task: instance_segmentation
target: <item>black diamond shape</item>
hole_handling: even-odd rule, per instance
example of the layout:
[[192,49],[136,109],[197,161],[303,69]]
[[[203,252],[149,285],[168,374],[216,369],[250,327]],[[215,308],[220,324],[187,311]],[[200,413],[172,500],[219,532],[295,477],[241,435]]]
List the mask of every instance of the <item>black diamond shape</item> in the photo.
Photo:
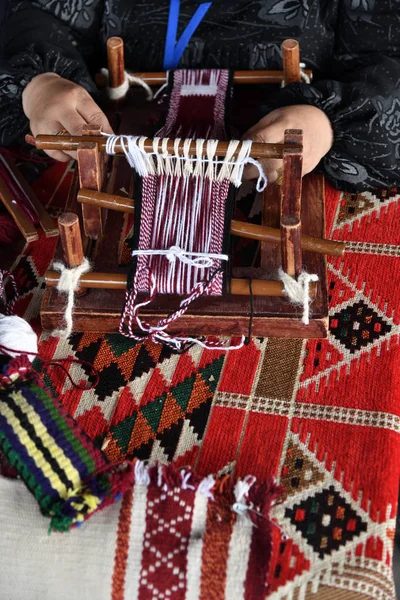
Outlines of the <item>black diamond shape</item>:
[[127,455],[127,458],[132,458],[132,456],[139,459],[140,460],[147,460],[150,458],[152,450],[154,444],[154,440],[150,439],[148,442],[144,443],[140,446],[134,450],[133,455]]
[[212,397],[209,397],[206,402],[201,403],[198,407],[193,410],[191,414],[187,415],[191,425],[199,440],[203,438],[205,430],[208,420],[211,408],[212,401]]
[[148,351],[145,343],[142,343],[138,354],[133,366],[131,375],[129,379],[131,381],[138,377],[141,377],[144,373],[148,373],[150,369],[154,368],[156,364],[160,364],[165,360],[171,357],[173,350],[165,346],[162,347],[158,360],[155,360]]
[[301,533],[308,543],[321,558],[344,545],[362,532],[367,531],[367,525],[351,506],[341,497],[334,487],[327,488],[291,508],[286,509],[285,515]]
[[180,419],[177,423],[172,424],[168,429],[166,429],[161,433],[157,435],[157,439],[158,439],[169,461],[172,461],[178,444],[181,432],[183,427],[184,419]]
[[96,394],[101,402],[108,396],[121,387],[127,383],[126,379],[116,363],[111,363],[110,365],[102,369],[99,373],[99,381],[95,389]]
[[364,347],[383,336],[391,331],[391,326],[382,318],[361,300],[353,305],[349,306],[334,314],[330,319],[330,330],[334,337],[348,349],[352,353]]
[[36,275],[32,267],[29,257],[23,256],[20,260],[16,268],[13,273],[14,277],[17,284],[20,297],[24,296],[26,294],[31,291],[38,286],[38,280]]

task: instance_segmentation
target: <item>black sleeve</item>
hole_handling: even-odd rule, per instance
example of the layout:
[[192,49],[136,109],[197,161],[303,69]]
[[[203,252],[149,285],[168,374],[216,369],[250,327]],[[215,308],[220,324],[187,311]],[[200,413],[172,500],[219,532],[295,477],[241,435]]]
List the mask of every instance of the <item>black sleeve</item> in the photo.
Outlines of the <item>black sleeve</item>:
[[[96,56],[96,44],[91,33],[100,28],[102,2],[95,0],[91,5],[92,12],[85,15],[85,28],[72,27],[66,17],[62,18],[41,8],[39,2],[17,1],[9,2],[8,14],[3,24],[2,39],[2,53],[0,61],[0,145],[7,145],[21,140],[28,129],[28,120],[23,113],[22,104],[22,92],[31,79],[44,72],[54,72],[85,87],[90,92],[95,92],[96,88],[90,74],[90,67]],[[63,3],[64,9],[75,6],[74,2],[52,3],[57,9]],[[71,18],[75,17],[71,11]]]
[[358,2],[351,0],[343,0],[337,26],[337,39],[336,50],[329,71],[329,78],[323,78],[310,85],[305,83],[291,84],[276,95],[273,108],[284,105],[307,104],[314,105],[323,110],[330,119],[334,133],[334,145],[318,167],[338,189],[354,192],[385,187],[400,187],[400,3],[389,0],[365,0]]

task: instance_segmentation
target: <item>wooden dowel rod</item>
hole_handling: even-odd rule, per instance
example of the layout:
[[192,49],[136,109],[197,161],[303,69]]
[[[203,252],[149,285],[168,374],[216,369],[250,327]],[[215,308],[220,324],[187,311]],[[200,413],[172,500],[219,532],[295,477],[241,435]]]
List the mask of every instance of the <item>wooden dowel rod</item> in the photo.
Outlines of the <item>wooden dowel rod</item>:
[[[89,272],[81,276],[80,282],[87,288],[106,289],[126,289],[127,281],[127,276],[124,274],[118,274],[95,272]],[[282,282],[273,280],[252,280],[252,291],[254,296],[267,296],[280,297],[284,296]],[[231,279],[231,295],[249,295],[249,283],[247,279]],[[45,279],[47,287],[55,287],[59,281],[60,273],[50,270],[45,273]],[[316,284],[310,284],[310,296],[314,299],[316,292]]]
[[77,199],[81,204],[94,206],[134,214],[134,202],[132,199],[112,194],[101,192],[97,192],[92,190],[81,188],[78,193]]
[[[35,137],[35,144],[38,149],[47,150],[76,151],[82,143],[95,142],[101,151],[105,151],[106,147],[106,138],[103,136],[92,136],[44,135],[40,134]],[[284,145],[286,144],[259,143],[253,143],[250,156],[254,158],[283,158],[284,149],[301,152],[303,147],[295,144]],[[218,144],[215,152],[217,156],[225,156],[230,142],[220,141]],[[152,152],[153,148],[153,139],[147,138],[144,143],[144,148],[146,152]],[[174,145],[174,139],[169,139],[167,146],[167,151],[172,154],[175,154]],[[196,141],[190,143],[189,154],[196,155]],[[121,146],[118,142],[115,146],[115,153],[124,153]],[[178,145],[178,152],[183,154],[184,139]],[[237,157],[242,146],[243,145],[239,144],[232,157]],[[32,136],[26,136],[25,141],[32,142]],[[203,150],[203,155],[206,156],[207,149],[205,144]]]
[[[280,229],[233,220],[231,222],[231,233],[240,237],[262,241],[264,242],[279,243],[280,239]],[[343,257],[346,249],[346,243],[342,242],[313,237],[306,235],[302,235],[301,240],[301,246],[303,250],[314,252],[321,254],[339,257]]]
[[[84,257],[80,228],[79,219],[77,215],[73,213],[63,213],[58,220],[58,226],[60,235],[60,239],[66,264],[68,268],[76,267],[82,264]],[[86,290],[82,286],[77,291],[78,295],[82,295]]]
[[[283,70],[270,70],[272,71],[260,70],[251,71],[247,70],[240,71],[235,71],[233,75],[233,80],[234,84],[280,84],[283,80],[284,82],[285,74]],[[152,86],[162,86],[166,81],[166,72],[136,72],[131,74],[141,79],[149,85]],[[101,74],[97,74],[95,79],[97,87],[101,88],[106,86],[106,78]],[[312,80],[312,71],[308,69],[304,71]],[[132,83],[130,84],[133,86],[136,84]]]
[[[297,276],[301,274],[302,270],[301,224],[301,201],[302,179],[302,170],[303,158],[301,153],[293,152],[285,149],[283,161],[283,177],[281,189],[281,216],[280,223],[282,255],[282,268],[289,276]],[[286,143],[302,143],[302,130],[286,130],[284,138]]]
[[34,225],[26,216],[22,209],[20,208],[15,200],[13,195],[8,188],[4,181],[0,177],[0,199],[11,216],[22,235],[28,243],[38,240],[39,236]]
[[120,86],[124,83],[125,74],[124,57],[124,46],[122,38],[118,37],[112,37],[107,40],[107,56],[109,76],[109,86],[112,88],[116,88]]
[[285,85],[292,83],[301,81],[300,66],[300,52],[299,43],[295,40],[289,39],[282,42],[282,54],[284,73],[284,81]]
[[[123,212],[133,214],[134,212],[134,202],[132,199],[87,189],[80,189],[77,198],[80,203]],[[241,237],[266,242],[279,243],[280,239],[280,230],[275,228],[235,220],[231,220],[231,234]],[[346,243],[303,235],[301,240],[302,249],[333,256],[342,257],[346,249]]]

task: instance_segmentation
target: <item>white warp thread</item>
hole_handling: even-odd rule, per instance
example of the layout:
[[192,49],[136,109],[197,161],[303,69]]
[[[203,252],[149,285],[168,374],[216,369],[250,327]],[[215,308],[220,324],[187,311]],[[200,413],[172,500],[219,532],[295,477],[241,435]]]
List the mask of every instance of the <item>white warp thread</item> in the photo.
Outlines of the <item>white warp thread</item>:
[[90,271],[91,267],[87,258],[84,258],[82,264],[76,267],[68,269],[62,262],[55,262],[53,265],[53,269],[60,272],[60,278],[57,287],[58,292],[67,293],[67,304],[64,315],[66,326],[64,329],[57,329],[52,332],[51,336],[59,337],[66,340],[71,334],[73,326],[72,314],[74,306],[74,293],[79,286],[79,281],[82,275]]
[[[107,137],[106,146],[106,153],[114,156],[116,144],[120,144],[129,164],[142,177],[150,175],[179,175],[186,176],[192,174],[197,177],[220,181],[229,180],[235,187],[239,187],[242,182],[244,167],[248,164],[252,164],[258,169],[259,175],[256,186],[257,191],[261,192],[266,188],[268,181],[261,163],[250,156],[252,145],[252,140],[245,140],[241,142],[234,140],[230,141],[225,157],[216,157],[217,140],[196,139],[196,150],[194,155],[189,155],[189,146],[193,140],[184,140],[183,154],[178,153],[178,146],[182,140],[178,138],[173,141],[174,150],[172,154],[167,152],[168,138],[164,138],[161,143],[159,138],[154,138],[151,153],[145,150],[146,137],[108,134],[102,133]],[[240,143],[241,147],[236,160],[233,155]],[[206,151],[204,156],[203,150],[204,146]]]
[[[124,98],[127,93],[129,89],[131,84],[135,84],[141,86],[146,90],[147,94],[147,100],[149,101],[153,100],[154,94],[150,87],[144,80],[125,71],[124,76],[125,76],[123,84],[115,88],[107,87],[107,93],[110,99],[114,100],[118,100]],[[107,85],[109,82],[109,73],[108,69],[102,68],[101,72],[105,77],[107,81]]]
[[303,307],[303,313],[302,320],[303,324],[308,325],[309,323],[310,306],[311,300],[309,290],[311,282],[317,282],[319,279],[316,274],[309,274],[303,271],[296,280],[281,269],[279,269],[279,280],[284,284],[284,292],[288,297],[291,303],[298,305]]

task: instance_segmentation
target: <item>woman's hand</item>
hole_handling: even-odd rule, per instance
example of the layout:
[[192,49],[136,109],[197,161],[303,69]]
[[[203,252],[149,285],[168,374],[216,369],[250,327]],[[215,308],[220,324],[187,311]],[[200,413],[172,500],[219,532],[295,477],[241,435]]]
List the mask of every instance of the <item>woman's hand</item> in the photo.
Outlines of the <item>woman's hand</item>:
[[[284,143],[284,133],[286,129],[301,129],[303,133],[303,175],[312,171],[331,148],[333,143],[333,132],[329,119],[323,111],[313,106],[305,105],[298,105],[284,107],[274,110],[264,117],[244,135],[244,139],[250,139],[255,142]],[[276,159],[267,159],[261,162],[269,181],[272,182],[276,180],[282,167],[282,160]],[[258,176],[256,167],[249,165],[245,170],[244,175],[245,179],[252,179]]]
[[[35,136],[39,134],[47,134],[54,135],[65,128],[71,135],[81,135],[83,125],[87,123],[95,123],[101,125],[104,132],[112,133],[111,127],[105,115],[84,88],[53,73],[43,73],[33,78],[26,87],[22,95],[23,109],[30,122],[31,133]],[[65,162],[75,157],[75,153],[56,151],[48,151],[47,154],[54,159]]]

